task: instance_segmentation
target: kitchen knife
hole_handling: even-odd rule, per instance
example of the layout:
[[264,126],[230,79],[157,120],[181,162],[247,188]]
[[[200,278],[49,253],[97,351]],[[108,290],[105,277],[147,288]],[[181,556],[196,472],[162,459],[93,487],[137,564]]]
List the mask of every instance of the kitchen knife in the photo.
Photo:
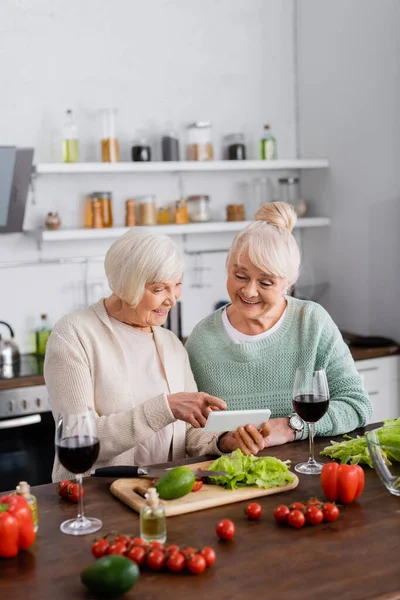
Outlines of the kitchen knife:
[[[92,471],[90,475],[97,477],[133,478],[141,476],[153,478],[162,476],[165,473],[171,469],[131,466],[112,466],[99,468]],[[193,474],[197,477],[223,476],[227,475],[227,471],[213,471],[205,469],[196,469]],[[187,468],[191,468],[189,464]]]

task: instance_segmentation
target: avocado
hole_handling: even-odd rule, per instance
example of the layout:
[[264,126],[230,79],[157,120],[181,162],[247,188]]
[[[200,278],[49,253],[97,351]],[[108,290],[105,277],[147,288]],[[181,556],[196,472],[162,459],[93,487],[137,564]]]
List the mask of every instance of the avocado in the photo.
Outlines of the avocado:
[[154,485],[161,499],[167,500],[179,498],[187,494],[192,490],[195,480],[195,476],[192,470],[186,467],[176,467],[166,472],[162,476]]
[[91,593],[98,596],[106,598],[115,598],[127,592],[136,582],[139,576],[139,570],[137,565],[129,559],[119,555],[109,555],[101,558],[81,572],[81,580]]

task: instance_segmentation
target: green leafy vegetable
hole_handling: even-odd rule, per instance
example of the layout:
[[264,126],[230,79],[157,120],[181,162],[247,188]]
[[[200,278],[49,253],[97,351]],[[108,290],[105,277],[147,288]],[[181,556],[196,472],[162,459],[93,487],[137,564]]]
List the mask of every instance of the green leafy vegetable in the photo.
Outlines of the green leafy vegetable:
[[235,489],[239,487],[250,486],[257,486],[263,488],[280,487],[292,482],[294,479],[288,468],[287,464],[274,457],[261,457],[247,456],[242,453],[239,448],[229,455],[224,455],[215,460],[209,468],[211,470],[223,470],[228,472],[227,476],[211,477],[213,482],[228,489]]
[[[326,456],[334,459],[342,463],[357,464],[366,464],[373,468],[372,460],[368,448],[365,434],[354,438],[348,435],[344,435],[345,441],[337,442],[331,441],[331,445],[324,448],[320,453],[322,456]],[[390,447],[383,450],[388,464],[391,464],[390,460],[396,462],[400,462],[400,418],[385,421],[383,426],[378,435],[380,444]]]

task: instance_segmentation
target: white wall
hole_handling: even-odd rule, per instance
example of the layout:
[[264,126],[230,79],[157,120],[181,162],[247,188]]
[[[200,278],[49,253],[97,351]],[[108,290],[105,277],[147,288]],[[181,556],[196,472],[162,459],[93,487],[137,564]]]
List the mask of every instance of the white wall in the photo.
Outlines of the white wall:
[[[400,180],[399,175],[400,153],[400,37],[399,33],[400,3],[394,0],[301,0],[297,3],[298,11],[298,26],[299,138],[301,155],[328,156],[331,165],[329,176],[323,179],[305,175],[302,180],[303,192],[315,199],[321,213],[332,216],[332,226],[306,247],[306,253],[318,260],[320,272],[325,272],[330,281],[328,308],[339,325],[344,329],[359,333],[387,335],[400,341],[399,297],[400,293]],[[324,241],[326,252],[321,254],[321,245]]]
[[[0,77],[1,85],[0,144],[34,145],[36,162],[61,160],[61,129],[65,110],[70,107],[75,111],[80,131],[82,160],[98,160],[100,128],[96,112],[100,107],[118,107],[118,130],[122,160],[129,160],[130,145],[138,128],[145,128],[155,139],[169,120],[181,129],[190,121],[208,119],[213,122],[216,156],[220,156],[220,140],[224,134],[235,131],[246,132],[249,158],[256,157],[260,133],[265,122],[270,122],[278,139],[278,151],[281,158],[296,156],[293,60],[293,3],[279,0],[119,0],[34,0],[3,0],[0,4]],[[82,266],[61,265],[0,269],[0,319],[10,322],[17,330],[17,340],[24,351],[33,349],[30,334],[41,312],[48,312],[53,321],[84,303],[85,270]],[[65,227],[81,225],[84,194],[99,189],[112,189],[117,223],[122,223],[124,199],[145,193],[155,193],[160,204],[178,199],[177,177],[164,175],[108,176],[43,177],[36,182],[35,205],[29,205],[24,227],[28,229],[41,224],[48,210],[59,210]],[[214,302],[224,297],[223,254],[204,256],[204,265],[212,269],[203,273],[213,288],[189,288],[193,271],[188,273],[184,295],[184,321],[186,334],[199,318],[211,310]],[[94,243],[47,246],[39,255],[33,240],[19,235],[2,235],[0,239],[0,262],[61,256],[102,255],[109,244]],[[224,219],[224,205],[236,198],[242,177],[235,174],[184,176],[184,193],[210,193],[215,217]],[[102,280],[102,264],[96,263],[89,268],[88,284]],[[219,247],[228,247],[230,239],[218,239]],[[206,240],[211,248],[215,240]],[[100,288],[90,288],[96,295]]]

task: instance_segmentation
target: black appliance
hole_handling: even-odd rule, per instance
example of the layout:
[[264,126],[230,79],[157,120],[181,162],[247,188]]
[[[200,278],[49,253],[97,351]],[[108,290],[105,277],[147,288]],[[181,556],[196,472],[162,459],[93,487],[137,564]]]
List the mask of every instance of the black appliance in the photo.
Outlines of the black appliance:
[[10,146],[0,146],[0,233],[22,232],[23,228],[23,223],[32,171],[33,149],[29,148],[20,149]]
[[177,302],[170,310],[166,321],[163,326],[163,327],[168,329],[172,331],[178,338],[178,339],[182,341],[182,315],[181,302]]
[[[12,367],[6,366],[0,368],[0,492],[14,489],[20,480],[28,481],[30,485],[39,485],[51,482],[51,475],[54,458],[54,443],[55,429],[54,420],[50,408],[46,386],[42,383],[43,365],[43,360],[31,355],[22,355],[19,364]],[[37,381],[39,385],[30,385]]]

